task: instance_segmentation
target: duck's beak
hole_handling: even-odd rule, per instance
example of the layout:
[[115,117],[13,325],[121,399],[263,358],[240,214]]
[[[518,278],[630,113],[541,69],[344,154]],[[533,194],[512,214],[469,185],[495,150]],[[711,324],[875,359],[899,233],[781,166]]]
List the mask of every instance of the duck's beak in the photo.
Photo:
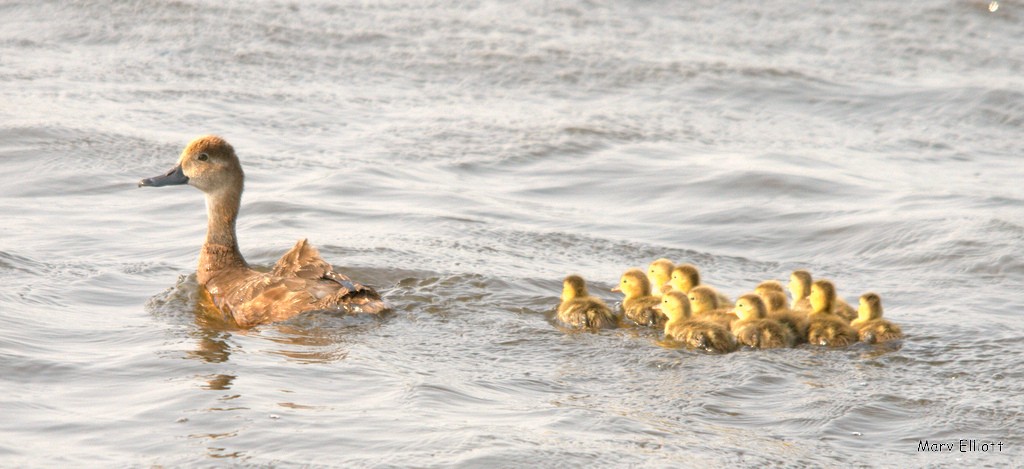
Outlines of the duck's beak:
[[138,184],[139,187],[148,186],[157,187],[169,185],[173,185],[188,184],[189,178],[184,175],[181,165],[179,164],[164,174],[159,176],[143,179]]
[[615,292],[621,292],[621,291],[620,287],[616,286],[617,287],[613,287],[610,291]]

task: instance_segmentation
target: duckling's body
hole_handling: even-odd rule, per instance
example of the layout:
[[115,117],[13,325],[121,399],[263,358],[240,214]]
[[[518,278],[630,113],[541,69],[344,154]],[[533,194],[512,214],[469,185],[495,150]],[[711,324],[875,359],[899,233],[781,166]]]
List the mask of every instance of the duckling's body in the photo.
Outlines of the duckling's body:
[[808,313],[812,310],[809,298],[812,282],[812,278],[809,272],[805,270],[794,270],[791,274],[788,286],[792,299],[792,304],[791,309],[803,312]]
[[670,275],[669,284],[672,289],[680,291],[684,293],[688,293],[694,288],[701,286],[705,287],[713,292],[716,297],[719,304],[723,306],[732,304],[731,300],[712,286],[702,283],[700,273],[698,268],[691,264],[681,264],[673,268]]
[[858,340],[857,334],[846,321],[833,313],[835,298],[835,287],[829,280],[819,280],[812,283],[809,299],[813,310],[808,316],[809,323],[808,328],[808,342],[813,345],[820,345],[837,347],[850,345]]
[[647,276],[651,286],[652,296],[660,297],[665,292],[671,289],[668,283],[670,279],[674,264],[670,259],[660,258],[651,263],[648,267]]
[[739,319],[732,309],[719,303],[719,299],[714,289],[707,286],[698,286],[691,289],[688,295],[690,302],[692,314],[695,319],[699,319],[716,323],[727,329],[731,328],[731,323]]
[[727,329],[713,322],[698,320],[691,317],[688,295],[678,291],[671,291],[663,295],[660,309],[668,318],[664,330],[666,337],[680,342],[692,348],[698,348],[718,353],[726,353],[734,351],[739,347],[734,335]]
[[601,299],[589,295],[585,281],[579,275],[570,275],[564,279],[561,300],[557,310],[557,317],[560,323],[567,327],[575,329],[589,329],[593,330],[617,327],[617,321],[611,310]]
[[208,232],[200,253],[197,280],[209,293],[218,309],[242,328],[284,320],[307,311],[334,310],[349,313],[378,314],[388,309],[375,290],[354,281],[333,269],[305,239],[301,240],[278,261],[270,272],[259,272],[249,267],[238,249],[235,227],[243,185],[244,175],[234,150],[225,140],[215,136],[205,136],[193,140],[182,153],[177,166],[164,175],[142,180],[138,185],[159,187],[165,185],[190,184],[206,193],[208,214]]
[[780,290],[770,289],[766,290],[758,288],[759,295],[764,303],[767,311],[767,317],[776,321],[789,328],[793,335],[795,344],[801,343],[806,341],[808,325],[807,314],[793,310],[788,307],[788,301],[784,293]]
[[784,348],[793,346],[794,342],[793,334],[789,328],[772,319],[768,318],[765,306],[760,297],[755,294],[747,294],[742,296],[736,301],[735,310],[739,319],[731,324],[731,328],[739,343],[756,348]]
[[666,320],[665,316],[658,312],[655,307],[661,302],[660,298],[651,295],[650,281],[641,269],[630,269],[623,274],[617,287],[613,288],[612,291],[621,291],[625,297],[622,304],[624,318],[638,325],[662,327]]
[[[813,309],[811,305],[809,297],[813,280],[811,274],[805,270],[797,270],[792,272],[789,287],[793,300],[792,310],[810,313]],[[840,297],[837,295],[832,306],[834,314],[848,322],[851,321],[857,317],[857,311]]]
[[860,340],[867,343],[878,343],[903,338],[903,333],[899,326],[882,318],[883,312],[880,297],[874,293],[866,293],[859,298],[858,318],[851,323],[851,327],[857,331]]

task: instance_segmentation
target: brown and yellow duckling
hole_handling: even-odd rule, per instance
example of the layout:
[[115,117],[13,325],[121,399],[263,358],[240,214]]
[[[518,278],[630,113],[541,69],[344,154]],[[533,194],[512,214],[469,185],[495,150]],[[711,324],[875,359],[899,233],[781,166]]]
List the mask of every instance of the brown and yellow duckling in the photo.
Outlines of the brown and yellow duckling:
[[807,336],[808,322],[806,313],[795,311],[788,307],[788,300],[786,296],[782,291],[772,289],[766,290],[759,289],[762,293],[758,293],[766,308],[768,317],[775,320],[789,328],[793,334],[795,343],[803,343]]
[[858,318],[851,323],[851,327],[856,330],[861,341],[868,343],[878,343],[903,338],[903,333],[899,326],[882,318],[883,313],[880,296],[870,292],[859,297]]
[[210,135],[194,139],[180,154],[176,166],[165,174],[140,181],[139,186],[157,187],[188,184],[205,193],[209,229],[200,252],[196,280],[206,291],[219,311],[243,328],[287,319],[307,311],[328,310],[347,313],[378,314],[387,311],[388,307],[374,289],[356,282],[336,270],[319,255],[318,251],[303,238],[277,261],[270,272],[262,272],[251,268],[240,253],[235,229],[244,185],[244,174],[239,160],[232,146],[220,137]]
[[660,258],[650,263],[648,267],[647,276],[651,286],[653,296],[659,297],[666,291],[670,290],[668,283],[670,279],[674,264],[671,260],[664,258]]
[[719,353],[726,353],[734,351],[738,348],[738,344],[732,332],[716,323],[692,318],[689,299],[686,294],[678,291],[671,291],[663,295],[659,307],[660,311],[668,318],[664,330],[666,337],[681,342],[691,348],[698,348]]
[[[813,280],[811,274],[806,270],[796,270],[791,273],[789,285],[788,285],[793,301],[792,309],[799,311],[804,311],[809,313],[812,309],[810,304],[809,297]],[[833,304],[833,313],[834,313],[848,322],[857,317],[857,311],[845,301],[837,295]]]
[[608,306],[599,298],[589,295],[584,279],[578,275],[569,275],[564,279],[561,300],[557,310],[558,321],[565,326],[574,329],[587,329],[594,330],[606,328],[616,328],[617,320]]
[[725,295],[721,293],[715,288],[701,282],[701,276],[698,268],[691,264],[681,264],[673,268],[671,274],[669,281],[669,285],[674,289],[688,294],[695,287],[702,286],[712,290],[717,298],[719,304],[724,306],[732,304],[731,300]]
[[788,288],[792,298],[792,304],[791,308],[796,311],[801,311],[809,313],[812,310],[809,297],[813,280],[811,274],[805,270],[795,270],[791,273]]
[[691,311],[694,318],[714,322],[726,328],[730,328],[731,323],[738,319],[732,308],[726,307],[719,303],[719,299],[715,292],[712,288],[705,286],[698,286],[691,289],[688,294],[691,307]]
[[834,284],[827,280],[817,280],[811,284],[809,299],[812,309],[809,315],[808,342],[814,345],[837,346],[847,346],[857,341],[858,337],[856,331],[852,329],[845,320],[833,313],[836,296]]
[[625,318],[638,325],[662,327],[666,320],[665,316],[654,308],[661,302],[659,298],[651,295],[650,283],[644,272],[639,269],[629,269],[621,276],[620,283],[611,290],[617,292],[622,292],[624,296],[622,307]]
[[752,347],[765,349],[770,348],[784,348],[793,346],[795,341],[791,329],[773,319],[768,318],[765,306],[760,297],[755,294],[747,294],[740,297],[735,304],[735,314],[740,318],[733,322],[731,328],[739,343]]

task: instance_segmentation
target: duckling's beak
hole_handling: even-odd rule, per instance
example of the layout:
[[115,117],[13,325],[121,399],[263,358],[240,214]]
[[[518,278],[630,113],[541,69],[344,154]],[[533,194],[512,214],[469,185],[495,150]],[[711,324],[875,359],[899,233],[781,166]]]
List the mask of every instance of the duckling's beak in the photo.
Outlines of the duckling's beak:
[[660,304],[655,304],[652,309],[656,310],[657,311],[662,311],[662,305]]
[[184,175],[181,165],[179,164],[163,175],[150,178],[142,179],[138,184],[139,187],[148,186],[157,187],[169,185],[173,185],[188,184],[189,178]]
[[615,292],[621,292],[621,291],[620,287],[616,286],[617,287],[613,287],[610,291]]

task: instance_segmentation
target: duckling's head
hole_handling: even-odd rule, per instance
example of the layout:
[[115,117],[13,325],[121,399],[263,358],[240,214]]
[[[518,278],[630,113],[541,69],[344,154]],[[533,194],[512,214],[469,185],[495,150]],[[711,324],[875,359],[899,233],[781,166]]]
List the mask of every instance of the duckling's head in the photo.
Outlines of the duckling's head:
[[612,291],[621,291],[626,298],[632,298],[651,295],[651,285],[646,275],[642,270],[633,268],[627,271],[622,275],[618,286],[612,289]]
[[232,146],[219,136],[208,135],[193,139],[181,153],[177,166],[163,175],[139,181],[139,186],[160,186],[182,184],[189,184],[208,194],[216,194],[226,190],[240,193],[243,187],[244,173]]
[[662,296],[661,304],[657,308],[667,317],[669,321],[673,321],[685,320],[691,316],[691,311],[689,299],[686,293],[675,291],[671,291]]
[[745,294],[736,300],[734,312],[740,320],[763,319],[766,315],[766,310],[765,305],[760,297],[755,294]]
[[690,290],[688,295],[691,306],[692,313],[697,314],[714,310],[719,308],[718,300],[716,292],[711,288],[702,286],[698,286]]
[[569,301],[578,297],[583,297],[588,296],[587,288],[584,279],[578,275],[568,275],[563,282],[563,288],[561,298],[562,301]]
[[834,284],[828,280],[821,279],[813,282],[811,286],[809,299],[813,313],[831,313],[836,299],[836,293]]
[[809,296],[812,280],[811,274],[805,270],[796,270],[791,273],[788,288],[794,302]]
[[696,266],[689,264],[683,264],[672,269],[670,283],[673,289],[687,293],[691,291],[695,287],[700,286],[700,273]]
[[759,295],[764,303],[767,311],[772,312],[783,310],[789,307],[788,300],[785,294],[781,291],[766,291],[759,294]]
[[865,321],[879,319],[882,317],[883,313],[880,296],[872,292],[863,294],[859,299],[858,316],[858,321]]
[[647,275],[652,287],[656,289],[664,285],[669,281],[674,264],[670,259],[661,258],[652,262],[648,267]]
[[778,292],[785,293],[785,289],[779,281],[773,279],[761,282],[755,289],[755,293],[759,295],[759,296],[763,296],[763,293],[770,291],[774,291]]

